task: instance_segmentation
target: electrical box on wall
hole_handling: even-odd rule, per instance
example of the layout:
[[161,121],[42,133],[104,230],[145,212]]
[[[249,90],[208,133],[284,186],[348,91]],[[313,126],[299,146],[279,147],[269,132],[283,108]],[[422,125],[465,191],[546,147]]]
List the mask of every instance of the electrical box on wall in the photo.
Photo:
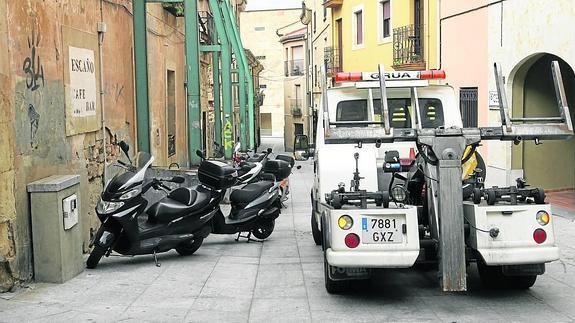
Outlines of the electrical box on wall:
[[72,195],[67,197],[62,200],[62,204],[64,229],[68,230],[75,226],[78,222],[78,215],[77,198],[77,194]]

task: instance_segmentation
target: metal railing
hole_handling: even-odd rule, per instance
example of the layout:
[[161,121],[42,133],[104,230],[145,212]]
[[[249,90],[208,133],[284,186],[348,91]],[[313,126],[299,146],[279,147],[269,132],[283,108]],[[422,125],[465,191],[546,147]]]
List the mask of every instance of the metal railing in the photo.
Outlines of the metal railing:
[[339,52],[339,49],[335,47],[326,47],[324,50],[324,62],[327,76],[332,78],[336,74],[341,71]]
[[303,114],[303,110],[302,108],[303,104],[303,100],[298,98],[293,98],[289,100],[290,107],[292,116],[297,117],[301,117]]
[[303,59],[300,59],[296,60],[292,60],[284,61],[284,75],[287,76],[299,76],[304,75],[305,70],[304,61]]
[[407,64],[424,63],[424,51],[423,34],[424,30],[423,25],[408,25],[393,29],[393,66]]

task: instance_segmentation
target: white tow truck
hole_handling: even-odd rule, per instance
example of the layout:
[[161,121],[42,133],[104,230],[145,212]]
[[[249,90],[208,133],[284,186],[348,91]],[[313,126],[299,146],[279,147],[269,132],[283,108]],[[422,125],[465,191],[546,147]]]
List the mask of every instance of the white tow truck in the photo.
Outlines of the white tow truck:
[[566,139],[574,135],[558,65],[554,61],[552,68],[561,117],[533,119],[510,118],[500,68],[495,64],[496,81],[499,97],[502,127],[464,128],[453,88],[448,85],[434,85],[429,81],[445,78],[445,72],[437,70],[384,73],[381,65],[375,73],[339,73],[335,78],[336,86],[328,88],[324,85],[322,110],[318,115],[314,153],[305,145],[297,145],[297,141],[307,143],[307,138],[296,138],[296,156],[314,157],[314,183],[311,194],[312,206],[311,226],[315,242],[324,249],[325,285],[329,293],[342,293],[357,280],[369,279],[373,268],[408,268],[417,263],[438,264],[441,285],[444,291],[466,291],[466,266],[477,261],[481,281],[488,286],[515,288],[530,288],[538,276],[544,273],[546,263],[559,259],[559,251],[555,241],[551,211],[542,189],[529,188],[519,178],[516,186],[484,188],[485,164],[475,149],[482,140],[502,140],[506,141]]

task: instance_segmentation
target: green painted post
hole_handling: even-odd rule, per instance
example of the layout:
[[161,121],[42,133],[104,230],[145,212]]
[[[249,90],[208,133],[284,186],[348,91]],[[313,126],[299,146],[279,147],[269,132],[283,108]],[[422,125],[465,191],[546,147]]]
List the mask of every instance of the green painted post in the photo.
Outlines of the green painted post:
[[133,11],[134,54],[135,64],[136,107],[137,147],[138,151],[150,152],[150,135],[148,89],[147,51],[147,42],[146,38],[147,34],[146,21],[146,1],[132,1]]
[[[239,32],[236,25],[236,20],[231,7],[227,1],[223,1],[222,5],[225,6],[224,15],[232,30],[233,39],[236,46],[235,50],[240,52],[236,54],[240,57],[240,69],[244,69],[245,80],[247,83],[247,93],[248,100],[246,108],[248,113],[248,123],[244,119],[242,122],[247,130],[246,134],[249,138],[249,148],[255,148],[254,137],[254,111],[253,88],[252,76],[251,71],[243,46]],[[240,107],[244,107],[241,104]]]
[[212,54],[213,85],[214,107],[214,124],[215,140],[218,144],[222,145],[222,121],[221,114],[220,91],[220,79],[219,56],[220,58],[219,52],[215,51]]
[[200,118],[201,112],[200,99],[199,40],[198,23],[197,4],[197,0],[184,0],[185,31],[186,35],[185,39],[186,55],[187,79],[187,96],[188,118],[188,146],[189,160],[192,165],[200,165],[201,159],[194,153],[198,149],[202,149],[202,144]]
[[240,137],[241,147],[244,148],[248,147],[248,141],[246,127],[246,107],[247,102],[246,98],[247,94],[246,87],[246,75],[247,75],[244,62],[245,54],[242,47],[238,43],[235,34],[235,21],[231,19],[231,16],[229,10],[230,9],[226,0],[222,0],[220,5],[224,20],[224,26],[226,30],[226,33],[231,44],[237,61],[238,73],[238,87],[240,118]]
[[[222,88],[221,92],[224,118],[223,117],[224,133],[225,158],[231,160],[233,148],[233,138],[229,129],[233,128],[232,100],[231,79],[231,50],[224,24],[221,10],[218,4],[218,0],[209,0],[209,5],[213,16],[216,29],[221,46],[221,84]],[[229,136],[226,136],[227,132],[229,132]]]
[[250,148],[255,150],[255,125],[254,114],[255,108],[254,97],[253,74],[253,70],[250,66],[249,70],[248,83],[248,110],[249,140]]
[[238,60],[239,87],[240,109],[240,138],[242,143],[242,147],[248,147],[249,139],[248,133],[249,129],[248,120],[246,120],[246,113],[249,109],[248,104],[250,100],[249,97],[246,101],[246,96],[248,96],[248,91],[250,80],[248,76],[249,70],[245,53],[237,30],[236,21],[233,17],[228,1],[222,1],[221,5],[228,34],[235,53]]

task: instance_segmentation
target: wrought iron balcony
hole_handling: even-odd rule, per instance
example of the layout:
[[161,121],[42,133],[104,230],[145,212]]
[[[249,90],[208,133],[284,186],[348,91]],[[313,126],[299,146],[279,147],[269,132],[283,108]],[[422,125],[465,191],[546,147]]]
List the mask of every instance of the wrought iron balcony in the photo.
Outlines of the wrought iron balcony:
[[297,98],[295,99],[294,100],[293,98],[289,100],[290,107],[292,116],[295,117],[300,117],[303,115],[302,104],[302,99]]
[[300,117],[304,114],[303,113],[301,108],[293,107],[292,108],[292,115],[295,117]]
[[423,36],[424,30],[423,25],[408,25],[393,29],[393,66],[395,69],[408,70],[414,70],[425,69],[425,65]]
[[287,76],[299,76],[304,75],[305,69],[304,64],[304,60],[302,59],[298,59],[300,60],[294,60],[284,61],[284,75]]
[[339,52],[339,49],[335,47],[326,47],[324,50],[324,65],[325,63],[327,77],[332,77],[336,74],[341,71]]

